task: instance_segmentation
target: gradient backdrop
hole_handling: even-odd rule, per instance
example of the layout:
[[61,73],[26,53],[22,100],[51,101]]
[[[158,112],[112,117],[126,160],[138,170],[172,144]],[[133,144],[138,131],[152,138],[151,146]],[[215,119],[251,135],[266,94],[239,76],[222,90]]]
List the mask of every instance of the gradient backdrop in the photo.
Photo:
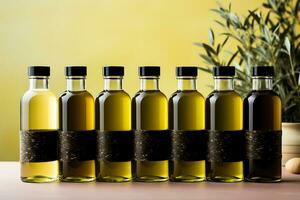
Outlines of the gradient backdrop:
[[[65,89],[64,66],[69,65],[88,65],[88,71],[87,88],[95,97],[102,89],[101,65],[122,65],[126,67],[125,74],[124,87],[132,96],[137,91],[139,86],[137,74],[137,65],[160,65],[162,74],[160,83],[162,91],[168,96],[176,89],[175,66],[182,65],[202,65],[203,63],[198,55],[200,48],[194,46],[193,42],[208,40],[207,32],[210,27],[214,28],[218,27],[214,22],[215,15],[209,10],[217,5],[214,0],[0,0],[0,87],[1,91],[0,104],[0,160],[19,160],[19,102],[22,95],[27,89],[28,85],[27,72],[27,65],[51,65],[50,89],[58,95]],[[241,13],[246,13],[248,9],[252,9],[260,6],[263,0],[250,0],[245,2],[240,0],[231,0],[234,10]],[[209,92],[207,85],[211,83],[211,78],[206,74],[201,74],[198,83],[198,89],[206,96]],[[229,4],[230,0],[220,0],[225,5]]]

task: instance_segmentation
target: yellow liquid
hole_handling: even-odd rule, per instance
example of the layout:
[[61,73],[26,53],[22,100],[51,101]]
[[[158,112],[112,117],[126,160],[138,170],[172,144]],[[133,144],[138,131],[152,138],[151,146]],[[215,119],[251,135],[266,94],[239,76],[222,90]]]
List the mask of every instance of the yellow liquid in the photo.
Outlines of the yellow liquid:
[[61,162],[62,176],[62,180],[66,182],[87,182],[95,180],[95,169],[94,164],[95,166],[95,161],[93,160],[90,160],[86,161],[79,161],[65,162]]
[[[136,94],[132,101],[132,106],[133,114],[132,112],[133,121],[132,125],[134,130],[168,130],[168,101],[165,95],[159,91],[154,91],[141,91]],[[168,170],[168,160],[156,161],[139,161],[137,160],[135,164],[135,178],[137,181],[154,182],[164,181],[168,180],[169,175]]]
[[132,178],[131,167],[131,161],[119,162],[114,162],[102,160],[100,161],[96,161],[100,163],[99,164],[99,173],[97,173],[97,180],[101,181],[110,182],[126,182],[131,180]]
[[36,89],[38,90],[33,90],[27,91],[24,95],[21,100],[21,130],[58,130],[58,104],[56,96],[48,90]]
[[[120,90],[121,91],[105,91],[100,94],[96,99],[96,130],[113,131],[127,131],[131,130],[131,100],[129,95],[125,92]],[[97,180],[101,181],[114,182],[123,182],[132,180],[131,165],[131,161],[118,162],[103,160],[97,160]]]
[[160,182],[167,181],[168,179],[168,161],[166,160],[164,161],[136,161],[136,179],[137,181],[150,182]]
[[[73,92],[67,91],[62,94],[59,100],[60,112],[60,129],[63,131],[83,131],[94,130],[95,125],[94,112],[95,112],[94,105],[94,100],[91,94],[86,91],[79,91]],[[61,161],[62,177],[62,181],[73,182],[87,182],[95,180],[95,160],[87,160],[83,161]]]
[[119,131],[126,131],[131,130],[131,101],[130,97],[126,92],[122,91],[105,91],[99,95],[96,99],[96,130]]
[[199,92],[195,91],[186,91],[182,92],[178,91],[180,92],[175,92],[170,99],[169,103],[170,123],[170,127],[174,130],[204,130],[205,128],[205,102],[204,98]]
[[[232,91],[215,91],[211,94],[210,94],[206,101],[206,127],[208,130],[227,131],[237,131],[243,129],[243,104],[242,99],[236,92]],[[211,181],[232,182],[243,181],[243,160],[235,162],[225,162],[207,161],[207,179]]]
[[[21,114],[20,118],[21,122],[21,130],[37,130],[41,131],[58,130],[58,104],[55,95],[48,90],[44,89],[37,89],[35,90],[30,90],[25,93],[21,100]],[[43,162],[23,162],[22,159],[20,165],[21,180],[25,182],[35,182],[40,183],[47,182],[51,182],[55,181],[59,179],[59,164],[58,160]]]
[[176,161],[170,161],[170,166],[173,166],[173,168],[171,172],[171,178],[173,181],[186,182],[197,182],[204,181],[206,176],[205,173],[205,160],[197,161],[178,161],[174,160]]
[[59,162],[57,159],[56,161],[42,162],[21,162],[21,180],[25,182],[26,182],[40,183],[58,181],[59,167]]
[[[177,91],[171,96],[169,103],[169,113],[170,118],[169,121],[169,125],[170,129],[175,130],[186,130],[184,131],[193,130],[205,130],[205,101],[203,96],[199,92],[195,91]],[[179,181],[192,182],[201,181],[205,180],[205,160],[197,161],[190,161],[176,160],[174,161],[170,161],[171,166],[172,165],[170,173],[171,173],[171,179],[174,181]]]

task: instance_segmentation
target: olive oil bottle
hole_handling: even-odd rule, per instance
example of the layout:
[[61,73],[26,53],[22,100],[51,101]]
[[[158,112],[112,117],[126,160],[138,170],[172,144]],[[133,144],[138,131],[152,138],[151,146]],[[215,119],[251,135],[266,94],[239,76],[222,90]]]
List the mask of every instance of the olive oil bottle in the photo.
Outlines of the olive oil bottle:
[[133,135],[131,127],[131,97],[122,89],[122,84],[124,73],[124,66],[108,66],[103,68],[104,82],[104,89],[96,99],[95,104],[97,139],[97,151],[96,172],[98,181],[115,182],[124,182],[132,180],[132,167],[131,163],[133,155]]
[[85,88],[85,79],[87,72],[86,66],[70,66],[65,68],[67,83],[67,90],[59,97],[60,119],[60,125],[61,135],[60,139],[61,171],[62,181],[73,182],[87,182],[95,180],[95,155],[96,135],[94,130],[95,126],[95,116],[94,114],[95,110],[93,97]]
[[168,162],[170,151],[170,135],[168,129],[168,101],[166,97],[159,89],[159,85],[160,67],[155,66],[139,67],[140,85],[140,91],[135,96],[132,101],[132,107],[133,129],[135,132],[135,163],[134,169],[135,177],[135,181],[156,182],[167,181],[169,176],[168,171]]
[[20,143],[21,149],[20,156],[21,176],[21,180],[25,182],[37,182],[35,183],[52,182],[59,179],[58,132],[58,104],[57,99],[53,93],[48,88],[48,79],[50,75],[50,67],[46,66],[32,66],[28,68],[29,81],[30,86],[28,91],[22,96],[20,107],[21,114],[20,119],[21,122],[20,127]]
[[172,152],[170,162],[170,175],[172,181],[197,182],[205,180],[205,166],[207,143],[207,133],[205,130],[205,100],[201,93],[198,92],[196,88],[196,81],[198,73],[197,67],[176,67],[176,74],[178,82],[178,90],[173,94],[169,100],[169,128],[173,131],[171,136]]
[[235,67],[215,67],[214,72],[215,90],[206,98],[206,129],[209,130],[208,149],[208,155],[206,169],[207,180],[211,181],[230,182],[237,182],[243,180],[243,167],[244,145],[243,120],[243,102],[241,97],[234,91],[233,80],[235,73]]
[[281,181],[281,139],[282,135],[281,128],[281,102],[280,98],[273,90],[272,79],[274,75],[274,68],[269,66],[260,66],[258,67],[254,67],[252,71],[252,90],[244,100],[244,128],[246,132],[246,159],[244,165],[244,173],[246,181],[261,182],[277,182]]

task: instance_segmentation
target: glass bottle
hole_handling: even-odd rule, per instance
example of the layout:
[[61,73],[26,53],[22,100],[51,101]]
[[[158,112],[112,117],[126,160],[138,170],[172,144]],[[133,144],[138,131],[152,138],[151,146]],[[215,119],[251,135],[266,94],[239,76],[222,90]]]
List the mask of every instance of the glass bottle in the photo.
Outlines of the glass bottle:
[[21,149],[20,156],[21,176],[21,180],[25,182],[35,182],[39,183],[56,181],[59,177],[58,136],[58,104],[57,99],[53,93],[48,89],[48,81],[50,74],[50,67],[46,66],[32,66],[28,68],[29,82],[29,90],[22,96],[20,107],[20,145]]
[[215,90],[206,98],[206,129],[209,130],[208,149],[208,155],[206,169],[207,180],[211,181],[230,182],[237,182],[243,180],[243,167],[244,145],[243,120],[243,105],[242,98],[234,90],[233,81],[235,73],[235,67],[214,67],[214,72]]
[[108,66],[103,68],[104,82],[104,89],[96,99],[95,105],[96,117],[97,143],[97,153],[96,172],[98,181],[117,182],[124,182],[132,180],[131,166],[131,162],[133,154],[133,134],[131,130],[131,97],[122,89],[122,84],[124,73],[124,66]]
[[197,67],[176,67],[176,74],[178,82],[178,90],[173,94],[169,100],[169,128],[173,130],[172,137],[172,157],[170,161],[170,175],[172,181],[196,182],[205,180],[205,165],[207,142],[207,134],[205,130],[205,100],[201,93],[198,92],[196,88],[196,81],[198,73]]
[[274,74],[274,68],[269,66],[261,66],[252,68],[252,90],[244,100],[244,128],[246,132],[246,159],[244,165],[244,173],[246,181],[261,182],[277,182],[281,181],[281,135],[282,137],[281,128],[281,102],[280,98],[273,90],[272,82]]
[[168,129],[168,101],[166,97],[159,89],[159,85],[160,67],[154,66],[139,67],[140,85],[140,90],[135,96],[132,101],[132,107],[133,129],[135,132],[135,164],[134,170],[135,176],[135,180],[149,182],[159,182],[168,180],[168,163],[170,147],[170,135]]
[[61,176],[62,181],[73,182],[87,182],[95,180],[95,149],[96,135],[94,129],[95,128],[94,101],[93,96],[85,89],[85,79],[87,74],[87,70],[85,66],[68,66],[65,70],[67,85],[67,90],[59,97],[60,119],[60,125],[61,135],[60,142],[61,150],[60,148],[61,156]]

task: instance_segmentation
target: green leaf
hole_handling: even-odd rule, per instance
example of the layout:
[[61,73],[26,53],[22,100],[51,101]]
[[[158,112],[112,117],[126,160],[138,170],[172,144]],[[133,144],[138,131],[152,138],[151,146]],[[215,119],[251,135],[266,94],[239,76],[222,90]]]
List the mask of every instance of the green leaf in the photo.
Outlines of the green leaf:
[[232,62],[238,54],[239,52],[240,51],[236,51],[231,57],[228,62],[227,65],[230,66]]
[[267,14],[264,22],[266,25],[269,24],[270,20],[271,11],[270,10]]
[[200,70],[207,73],[212,74],[213,72],[211,68],[205,67],[207,68],[202,67],[198,67],[198,70]]
[[284,42],[285,47],[288,53],[289,56],[291,53],[291,45],[289,40],[288,37],[285,37]]
[[296,5],[295,3],[294,15],[297,16],[300,9],[300,0],[297,0]]
[[239,36],[237,36],[231,33],[223,32],[225,33],[221,33],[221,35],[229,36],[229,37],[233,38],[238,41],[238,42],[243,43],[243,41],[240,37],[239,39]]
[[263,3],[263,7],[271,9],[270,8],[272,7],[267,3]]
[[212,9],[210,10],[216,13],[221,14],[222,14],[222,11],[218,9]]
[[219,63],[213,58],[206,55],[201,54],[200,57],[207,63],[213,65],[219,65]]
[[262,31],[263,35],[266,40],[266,41],[270,43],[271,41],[271,35],[269,29],[265,24],[262,29]]
[[221,22],[217,20],[214,20],[214,22],[215,22],[221,26],[222,27],[226,27],[226,25]]
[[216,54],[219,55],[221,47],[221,45],[219,44],[217,45]]
[[216,51],[212,48],[214,47],[209,46],[208,44],[202,43],[194,43],[194,45],[201,47],[205,49],[208,55],[215,54],[216,56]]
[[209,39],[211,45],[214,45],[215,41],[215,38],[214,33],[212,29],[209,29],[208,33]]
[[256,9],[252,11],[248,10],[250,11],[248,11],[250,15],[250,17],[251,15],[253,19],[259,24],[261,19],[260,15],[259,15],[255,12],[257,12],[257,9]]
[[224,47],[227,42],[229,38],[229,36],[227,36],[223,42],[221,46]]

